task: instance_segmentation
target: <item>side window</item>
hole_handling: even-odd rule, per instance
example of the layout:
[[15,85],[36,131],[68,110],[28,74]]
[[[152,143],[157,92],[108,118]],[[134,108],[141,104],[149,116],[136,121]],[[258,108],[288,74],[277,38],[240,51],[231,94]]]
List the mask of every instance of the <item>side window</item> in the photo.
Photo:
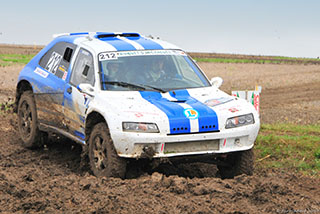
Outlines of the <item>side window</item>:
[[65,80],[73,53],[76,46],[76,45],[70,43],[64,42],[60,42],[56,44],[52,47],[52,48],[48,50],[40,60],[39,65],[51,73],[64,80]]
[[70,83],[76,86],[80,84],[81,83],[88,83],[92,85],[93,87],[94,83],[94,73],[93,62],[93,58],[92,54],[88,51],[84,49],[81,48],[79,52],[73,67],[71,76]]

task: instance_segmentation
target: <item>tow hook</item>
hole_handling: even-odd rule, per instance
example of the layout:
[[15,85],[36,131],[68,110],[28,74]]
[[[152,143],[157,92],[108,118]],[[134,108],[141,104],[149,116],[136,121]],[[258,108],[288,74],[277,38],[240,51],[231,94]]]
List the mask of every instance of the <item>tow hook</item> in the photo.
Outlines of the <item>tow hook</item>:
[[155,152],[153,148],[148,146],[145,146],[143,149],[143,153],[141,155],[142,158],[147,158],[151,160],[155,154]]

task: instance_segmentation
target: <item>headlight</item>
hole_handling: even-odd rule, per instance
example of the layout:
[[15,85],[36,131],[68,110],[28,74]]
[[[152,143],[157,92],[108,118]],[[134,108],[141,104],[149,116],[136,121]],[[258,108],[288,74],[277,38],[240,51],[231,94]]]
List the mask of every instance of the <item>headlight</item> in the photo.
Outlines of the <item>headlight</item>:
[[134,132],[140,132],[155,133],[159,133],[159,130],[156,124],[154,123],[150,123],[132,122],[123,122],[122,125],[123,131]]
[[248,114],[235,117],[230,118],[228,119],[227,120],[225,128],[227,129],[229,128],[233,128],[242,126],[252,124],[254,124],[254,118],[252,113]]

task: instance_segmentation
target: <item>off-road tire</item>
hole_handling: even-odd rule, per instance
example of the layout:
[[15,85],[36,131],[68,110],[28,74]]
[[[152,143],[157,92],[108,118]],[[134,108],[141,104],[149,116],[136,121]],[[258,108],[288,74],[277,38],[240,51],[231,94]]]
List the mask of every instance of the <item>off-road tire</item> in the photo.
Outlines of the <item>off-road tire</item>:
[[234,176],[241,175],[241,174],[252,175],[254,170],[254,156],[253,151],[252,149],[244,151],[236,152],[228,154],[224,161],[229,166],[221,165],[217,165],[221,178],[234,178]]
[[23,142],[23,145],[27,148],[36,148],[42,146],[42,145],[47,138],[47,134],[43,132],[41,132],[38,128],[38,121],[37,117],[36,106],[34,98],[32,91],[24,91],[19,101],[18,106],[17,112],[18,118],[18,128],[20,136]]
[[98,177],[110,177],[125,178],[126,168],[127,163],[125,159],[118,156],[113,144],[113,141],[110,135],[109,130],[106,123],[102,122],[95,125],[90,135],[89,140],[89,161],[90,167],[94,175]]

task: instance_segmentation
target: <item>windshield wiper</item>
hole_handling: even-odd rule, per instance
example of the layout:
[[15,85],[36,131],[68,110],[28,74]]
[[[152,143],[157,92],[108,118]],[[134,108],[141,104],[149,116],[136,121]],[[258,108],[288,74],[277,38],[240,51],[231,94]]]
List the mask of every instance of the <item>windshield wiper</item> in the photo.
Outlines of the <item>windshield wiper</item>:
[[150,88],[163,93],[166,93],[167,91],[160,88],[155,87],[147,85],[142,84],[144,85],[141,86],[145,87]]
[[142,84],[142,85],[119,81],[104,81],[101,83],[105,84],[118,85],[124,87],[133,87],[138,88],[144,90],[146,90],[146,88],[150,88],[163,93],[166,93],[167,91],[160,88],[155,87],[147,85]]
[[146,88],[140,85],[130,83],[119,81],[103,81],[102,84],[118,85],[124,87],[132,87],[140,89],[145,90]]

